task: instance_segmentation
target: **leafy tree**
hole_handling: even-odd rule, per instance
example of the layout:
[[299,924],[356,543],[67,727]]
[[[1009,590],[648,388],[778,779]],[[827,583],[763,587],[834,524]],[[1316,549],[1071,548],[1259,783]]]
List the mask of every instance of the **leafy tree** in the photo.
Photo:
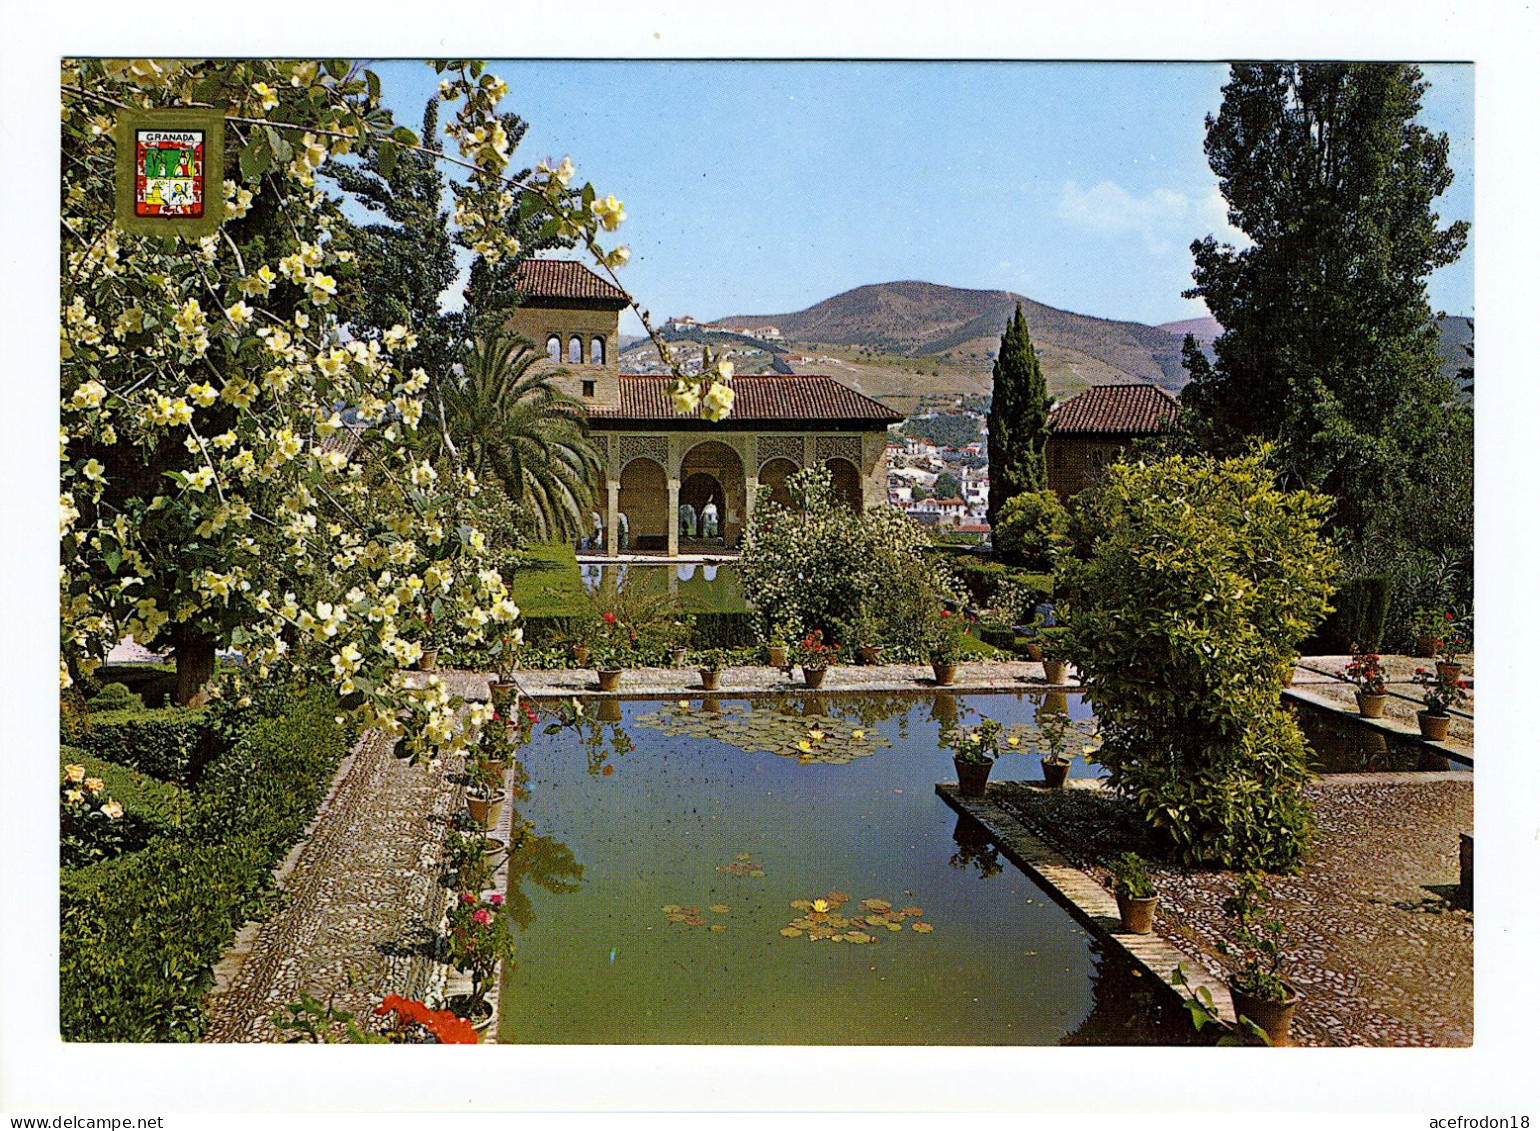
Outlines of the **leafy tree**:
[[1119,463],[1080,498],[1073,523],[1079,557],[1061,563],[1059,593],[1068,596],[1068,656],[1076,665],[1105,737],[1095,759],[1110,770],[1112,784],[1183,862],[1235,868],[1288,869],[1299,863],[1311,826],[1302,788],[1308,778],[1304,738],[1279,696],[1299,643],[1324,617],[1336,560],[1320,528],[1330,501],[1316,493],[1280,491],[1265,450],[1228,460],[1177,457],[1148,463]]
[[992,530],[996,552],[1007,564],[1039,570],[1051,570],[1056,553],[1067,544],[1069,521],[1067,512],[1053,491],[1045,489],[1037,492],[1025,492],[1010,499],[1000,511],[997,525]]
[[991,526],[1007,500],[1022,492],[1043,490],[1046,486],[1046,449],[1050,403],[1045,382],[1028,329],[1022,304],[1018,301],[1013,318],[1004,333],[993,369],[988,445],[991,484],[987,509]]
[[581,402],[558,389],[552,372],[536,367],[546,359],[528,341],[511,333],[496,331],[467,351],[464,364],[441,384],[441,399],[447,440],[435,436],[431,448],[454,446],[467,467],[479,478],[494,476],[510,498],[522,501],[538,538],[566,537],[586,526],[600,461],[588,437],[587,415]]
[[935,497],[939,499],[956,499],[961,497],[961,484],[956,475],[950,472],[944,471],[937,476],[934,486]]
[[1336,500],[1336,521],[1356,531],[1378,505],[1398,509],[1412,504],[1417,469],[1449,429],[1454,391],[1440,372],[1438,342],[1424,287],[1430,271],[1455,261],[1466,243],[1467,224],[1440,226],[1432,202],[1451,184],[1447,139],[1416,123],[1425,84],[1415,65],[1333,64],[1250,64],[1233,66],[1219,115],[1207,118],[1206,153],[1228,203],[1230,221],[1252,240],[1247,248],[1220,246],[1212,236],[1193,243],[1195,285],[1186,296],[1202,298],[1226,331],[1216,341],[1211,365],[1190,341],[1183,358],[1193,380],[1183,395],[1183,428],[1219,455],[1238,453],[1259,437],[1275,443],[1285,482],[1324,491]]

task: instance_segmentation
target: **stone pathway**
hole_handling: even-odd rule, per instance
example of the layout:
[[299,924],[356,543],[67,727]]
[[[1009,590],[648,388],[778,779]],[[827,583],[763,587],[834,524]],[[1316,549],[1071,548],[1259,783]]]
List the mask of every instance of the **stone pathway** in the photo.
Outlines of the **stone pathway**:
[[[1473,775],[1466,773],[1340,775],[1321,779],[1307,789],[1319,827],[1319,838],[1299,875],[1270,877],[1273,909],[1286,928],[1286,974],[1305,994],[1295,1018],[1294,1038],[1297,1044],[1320,1046],[1469,1046],[1473,1038],[1473,916],[1450,903],[1459,879],[1459,835],[1473,828]],[[1116,796],[1103,789],[1045,790],[1026,783],[992,783],[989,798],[1087,873],[1111,886],[1102,862],[1127,849],[1142,847],[1142,830]],[[1228,926],[1220,910],[1236,879],[1232,873],[1152,867],[1160,897],[1155,930],[1178,949],[1194,956],[1211,977],[1224,978],[1228,962],[1216,949]]]
[[441,987],[445,969],[433,959],[437,930],[447,903],[447,892],[440,882],[443,840],[450,816],[461,808],[463,791],[444,767],[413,766],[395,757],[379,731],[366,734],[338,770],[331,793],[281,871],[281,906],[268,920],[246,926],[216,970],[216,986],[206,1000],[209,1022],[202,1040],[210,1042],[278,1041],[284,1038],[271,1024],[271,1015],[306,993],[365,1018],[384,994],[398,993],[420,999]]

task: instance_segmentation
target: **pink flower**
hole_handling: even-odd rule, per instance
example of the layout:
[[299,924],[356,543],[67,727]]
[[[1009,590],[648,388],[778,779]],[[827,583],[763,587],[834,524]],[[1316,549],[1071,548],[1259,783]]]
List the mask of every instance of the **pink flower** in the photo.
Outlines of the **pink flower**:
[[461,893],[461,901],[467,903],[472,903],[476,902],[476,898],[473,894],[466,892],[468,893]]
[[484,925],[490,923],[491,919],[491,915],[485,908],[475,911],[472,917],[475,922]]
[[494,894],[489,897],[489,902],[496,907],[504,903],[504,896],[501,894]]

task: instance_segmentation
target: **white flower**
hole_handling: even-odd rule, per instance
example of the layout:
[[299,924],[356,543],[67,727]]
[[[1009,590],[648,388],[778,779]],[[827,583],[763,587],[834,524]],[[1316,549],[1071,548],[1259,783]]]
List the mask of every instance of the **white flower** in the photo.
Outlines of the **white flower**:
[[311,302],[317,305],[325,305],[329,303],[330,299],[336,292],[336,282],[331,276],[324,274],[318,274],[309,279],[309,295]]
[[252,93],[259,97],[261,109],[265,111],[277,106],[279,101],[275,93],[267,84],[258,82],[252,86]]
[[605,231],[614,231],[626,218],[626,214],[623,208],[623,203],[619,201],[611,194],[605,198],[594,202],[592,208],[595,216]]
[[206,492],[207,488],[214,482],[214,473],[212,469],[206,466],[186,475],[186,486],[188,490],[200,493]]

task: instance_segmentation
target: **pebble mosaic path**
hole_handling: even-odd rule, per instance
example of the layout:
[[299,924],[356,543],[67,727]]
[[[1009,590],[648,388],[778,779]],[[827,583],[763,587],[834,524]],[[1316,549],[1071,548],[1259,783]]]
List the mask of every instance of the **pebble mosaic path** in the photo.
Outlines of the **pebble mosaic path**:
[[[1453,904],[1459,877],[1459,834],[1473,829],[1473,775],[1466,773],[1328,775],[1307,788],[1320,831],[1307,863],[1298,875],[1269,878],[1273,910],[1286,927],[1287,976],[1304,993],[1293,1026],[1293,1042],[1305,1046],[1469,1046],[1473,1038],[1473,915]],[[1110,876],[1102,863],[1128,848],[1140,848],[1138,827],[1110,790],[1092,788],[1052,791],[1024,782],[991,783],[988,800],[1058,852],[1072,867],[1110,889]],[[1227,967],[1215,944],[1227,934],[1222,902],[1234,889],[1234,873],[1151,867],[1159,896],[1155,932],[1177,950],[1191,956],[1209,977],[1223,980]],[[990,831],[1009,837],[1010,828]]]

